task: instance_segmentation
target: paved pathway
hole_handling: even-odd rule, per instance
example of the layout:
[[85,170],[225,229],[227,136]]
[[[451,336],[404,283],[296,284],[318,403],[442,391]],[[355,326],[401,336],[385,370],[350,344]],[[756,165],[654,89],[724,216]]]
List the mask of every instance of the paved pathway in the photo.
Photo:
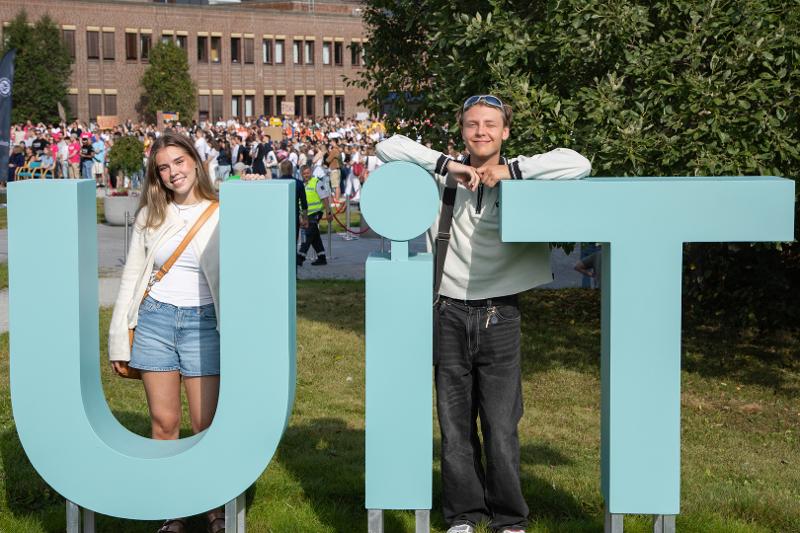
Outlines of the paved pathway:
[[[298,279],[364,279],[365,262],[368,255],[381,250],[381,239],[371,238],[362,238],[346,242],[340,235],[331,235],[332,251],[328,249],[328,236],[323,234],[323,242],[327,250],[329,262],[326,266],[311,266],[309,261],[302,267],[298,269]],[[98,238],[99,306],[112,306],[115,301],[124,262],[124,228],[97,224]],[[572,268],[577,258],[577,250],[567,257],[560,249],[551,254],[551,262],[555,277],[554,282],[541,287],[544,288],[579,287],[581,282],[581,275],[576,272]],[[0,332],[8,330],[8,291],[3,289],[0,293]],[[7,262],[7,230],[0,230],[0,262]],[[420,237],[410,243],[410,251],[415,252],[425,252],[424,238]],[[388,240],[385,245],[386,252],[389,246]]]

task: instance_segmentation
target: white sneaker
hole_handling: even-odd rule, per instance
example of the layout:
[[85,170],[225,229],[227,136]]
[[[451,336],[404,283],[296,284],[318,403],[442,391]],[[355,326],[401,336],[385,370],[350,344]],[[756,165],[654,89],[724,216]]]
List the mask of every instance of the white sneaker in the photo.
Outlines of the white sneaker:
[[524,529],[518,528],[507,529],[509,528],[501,530],[501,533],[526,533]]
[[462,524],[453,526],[447,530],[447,533],[474,533],[474,527],[468,524]]

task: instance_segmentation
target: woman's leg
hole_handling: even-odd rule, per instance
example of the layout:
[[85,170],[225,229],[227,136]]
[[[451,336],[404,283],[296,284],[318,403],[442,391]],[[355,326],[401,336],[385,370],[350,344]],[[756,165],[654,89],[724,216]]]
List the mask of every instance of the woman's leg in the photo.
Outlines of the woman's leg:
[[187,396],[193,433],[197,433],[204,430],[209,427],[212,421],[216,410],[219,390],[219,386],[220,378],[218,374],[213,376],[189,377],[184,377],[184,384]]
[[173,440],[178,438],[181,418],[180,387],[180,375],[179,371],[160,372],[156,371],[143,371],[142,376],[148,403],[151,419],[151,426],[152,438],[158,440]]

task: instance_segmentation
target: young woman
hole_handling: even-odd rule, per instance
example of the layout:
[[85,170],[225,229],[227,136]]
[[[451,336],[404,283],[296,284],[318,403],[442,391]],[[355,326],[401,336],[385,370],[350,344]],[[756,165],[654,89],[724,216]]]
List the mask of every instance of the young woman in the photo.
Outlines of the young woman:
[[[205,222],[168,272],[156,283],[153,276],[172,255],[197,220],[217,198],[194,146],[189,137],[167,131],[152,144],[130,248],[111,322],[109,338],[109,355],[114,371],[122,375],[131,367],[141,371],[151,418],[152,438],[162,440],[178,439],[181,414],[180,386],[183,381],[189,406],[192,431],[196,434],[211,425],[217,404],[220,371],[218,322],[219,264],[218,209]],[[209,532],[224,531],[224,513],[219,509],[208,512]],[[159,533],[183,533],[187,527],[183,519],[166,520]],[[136,327],[132,347],[129,340],[129,328]]]

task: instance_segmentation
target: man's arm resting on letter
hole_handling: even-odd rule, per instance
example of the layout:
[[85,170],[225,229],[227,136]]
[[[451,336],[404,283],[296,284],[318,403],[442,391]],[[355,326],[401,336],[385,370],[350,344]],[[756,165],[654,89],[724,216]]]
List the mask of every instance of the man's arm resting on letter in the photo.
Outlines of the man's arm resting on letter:
[[459,163],[452,158],[440,152],[428,148],[402,135],[395,135],[376,145],[376,154],[380,160],[386,163],[394,161],[403,161],[417,164],[434,176],[440,183],[445,184],[443,177],[452,171],[462,184],[473,190],[477,187],[478,179],[475,169]]
[[493,187],[502,179],[542,179],[546,180],[563,179],[579,179],[591,174],[591,163],[583,156],[576,151],[564,148],[558,148],[551,151],[530,157],[522,156],[513,159],[506,165],[489,165],[479,168],[478,172],[481,178],[481,182],[488,186]]

